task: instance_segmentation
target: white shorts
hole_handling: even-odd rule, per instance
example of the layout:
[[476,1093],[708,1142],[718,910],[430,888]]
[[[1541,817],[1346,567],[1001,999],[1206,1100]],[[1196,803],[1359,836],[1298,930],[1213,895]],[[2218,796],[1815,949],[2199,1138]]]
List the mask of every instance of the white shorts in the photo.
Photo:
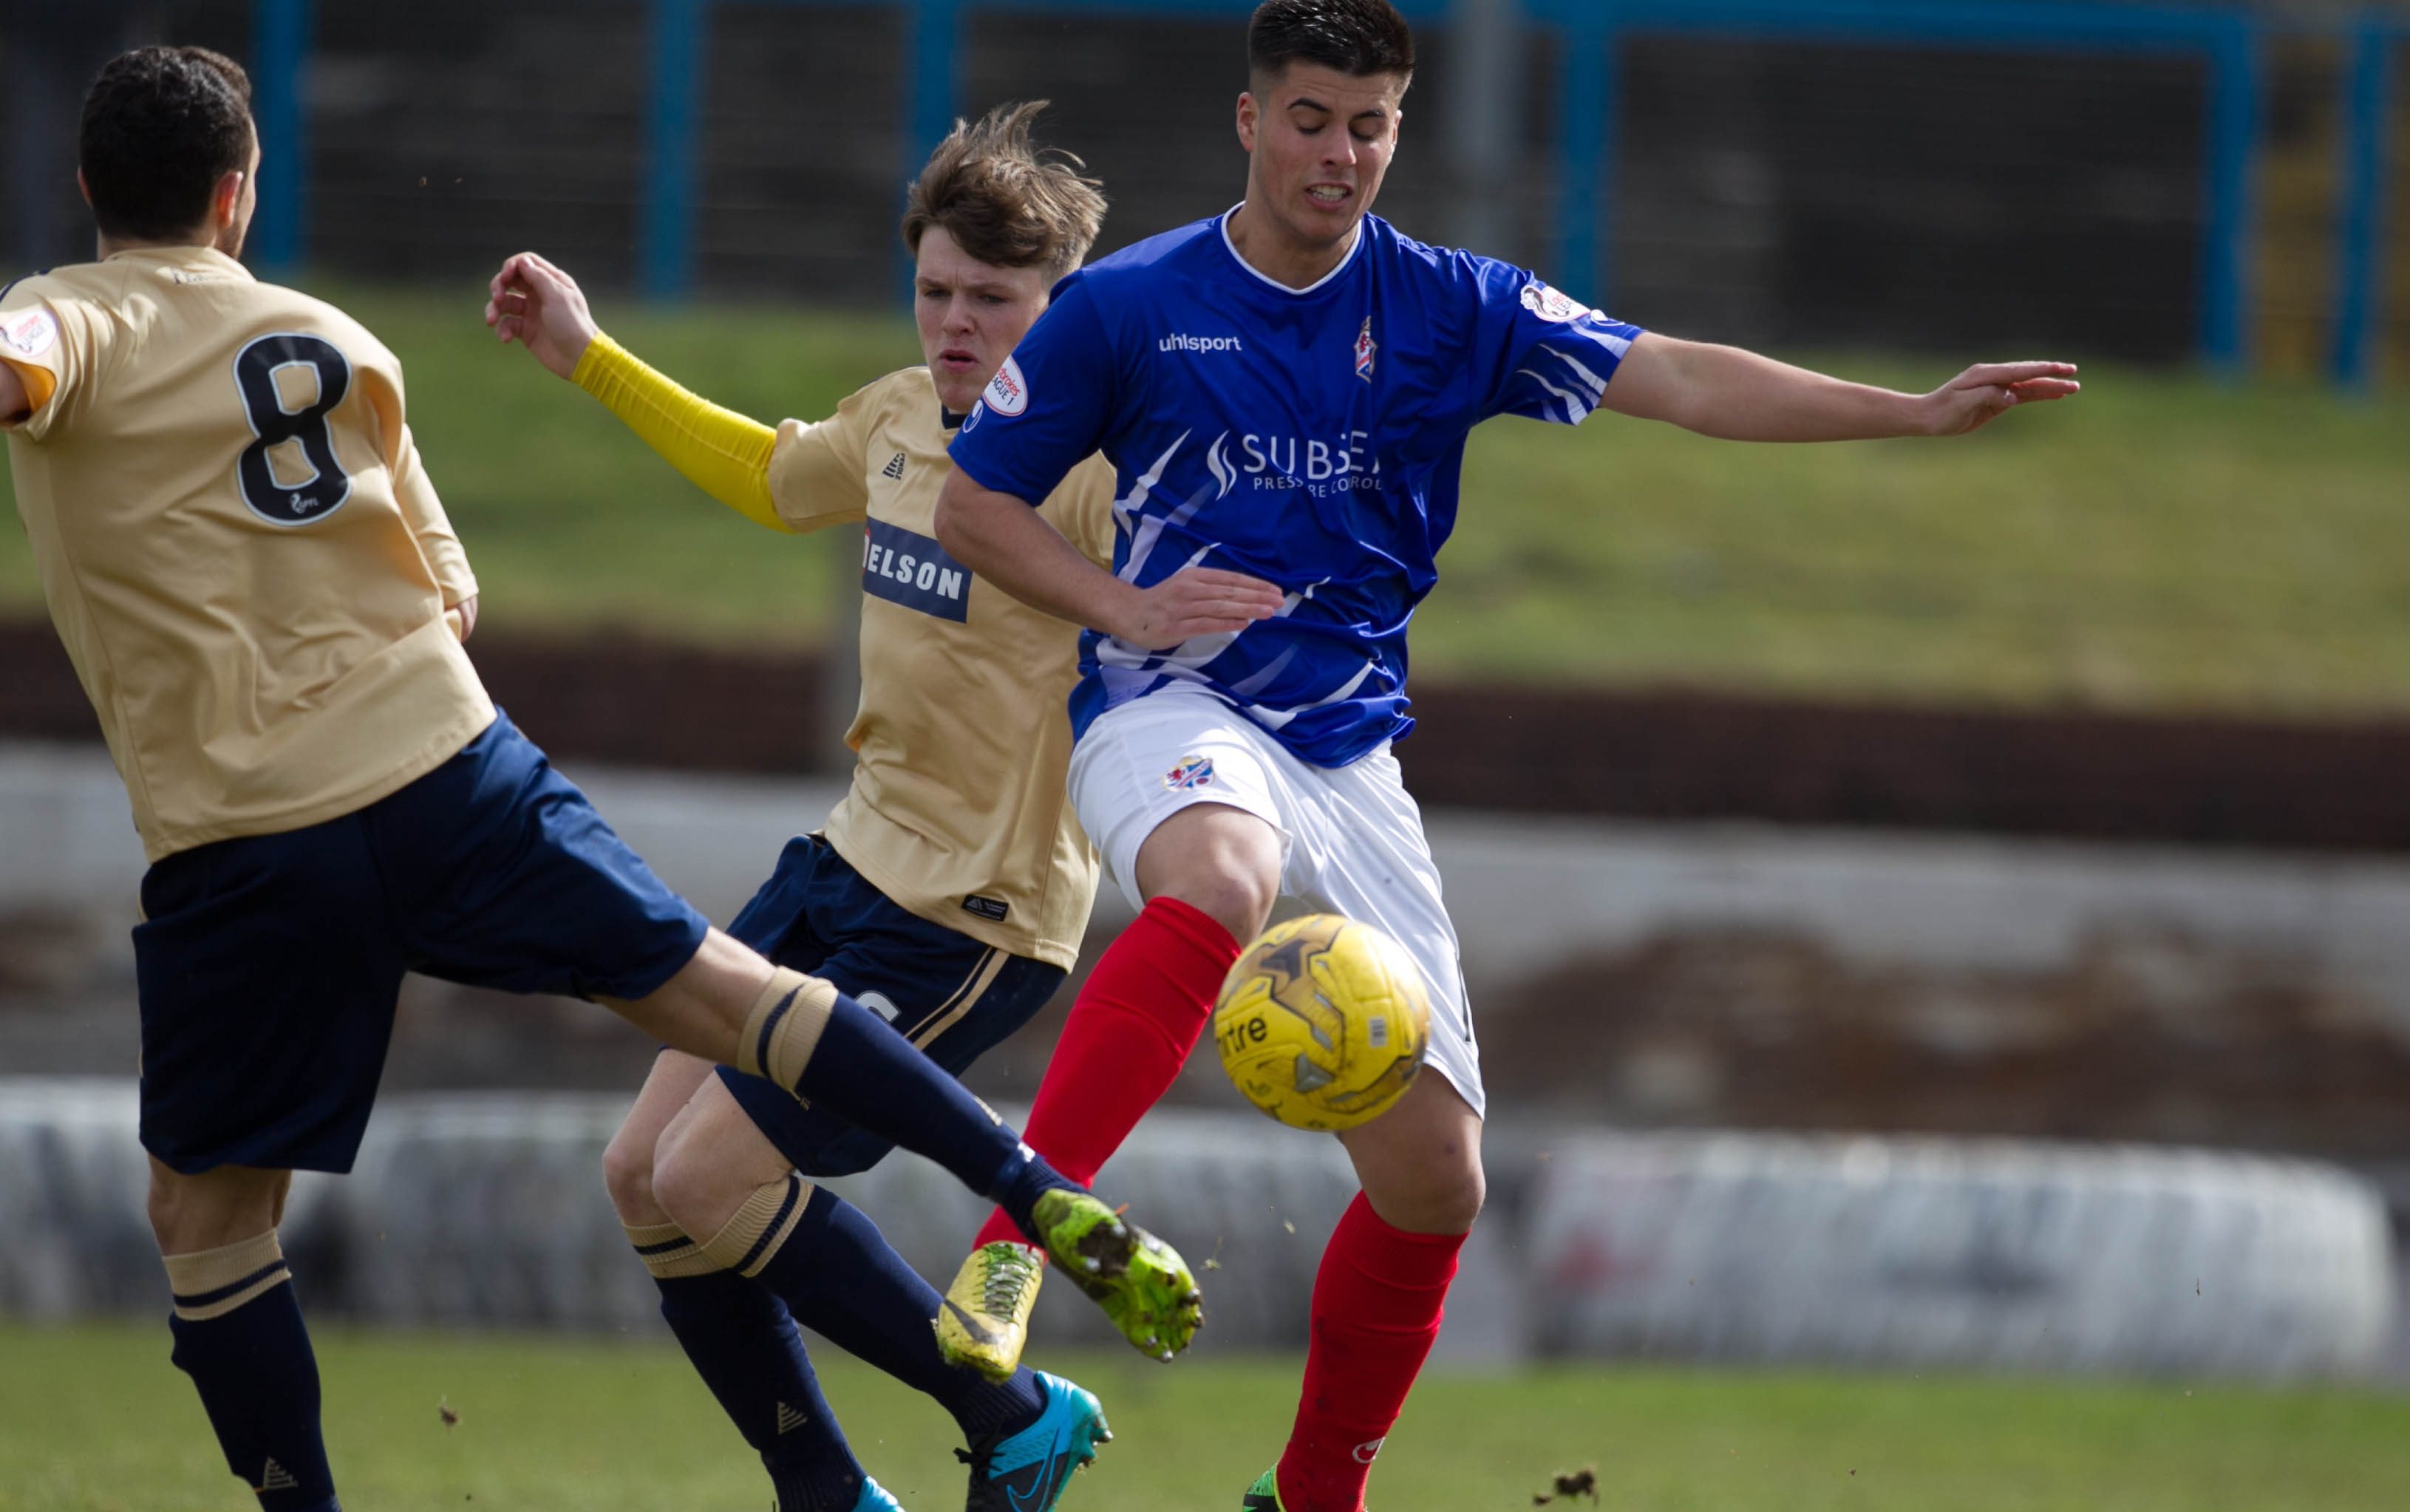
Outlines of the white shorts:
[[1441,880],[1424,836],[1417,807],[1401,786],[1399,763],[1386,746],[1344,768],[1326,769],[1302,763],[1270,734],[1209,693],[1172,687],[1139,698],[1099,716],[1076,744],[1069,767],[1068,791],[1082,823],[1100,852],[1106,873],[1137,909],[1143,906],[1134,875],[1140,847],[1153,831],[1177,812],[1196,804],[1222,804],[1256,815],[1277,829],[1285,839],[1281,892],[1314,908],[1370,923],[1402,944],[1422,968],[1433,1015],[1428,1059],[1480,1115],[1485,1099],[1455,932],[1442,902]]

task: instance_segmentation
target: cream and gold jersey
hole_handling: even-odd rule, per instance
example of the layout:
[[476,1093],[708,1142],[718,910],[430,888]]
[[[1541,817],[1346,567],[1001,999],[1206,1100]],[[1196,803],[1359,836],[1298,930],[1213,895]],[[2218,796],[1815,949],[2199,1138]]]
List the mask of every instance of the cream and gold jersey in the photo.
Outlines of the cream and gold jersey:
[[[859,759],[851,789],[827,821],[826,837],[844,858],[901,908],[1000,949],[1069,968],[1076,959],[1097,884],[1097,860],[1068,803],[1065,784],[1073,737],[1065,704],[1077,676],[1078,629],[972,577],[935,539],[934,516],[951,438],[927,369],[894,372],[849,397],[829,420],[779,425],[769,468],[770,497],[781,522],[797,531],[863,522],[862,704],[846,739]],[[1111,468],[1093,457],[1044,501],[1039,512],[1092,560],[1110,566],[1113,543]]]
[[492,720],[494,711],[445,615],[477,588],[410,436],[399,361],[361,326],[323,301],[256,280],[238,262],[210,248],[143,248],[18,283],[0,300],[0,356],[17,371],[36,407],[8,435],[17,499],[51,617],[98,716],[151,860],[217,839],[297,829],[364,807],[443,763]]

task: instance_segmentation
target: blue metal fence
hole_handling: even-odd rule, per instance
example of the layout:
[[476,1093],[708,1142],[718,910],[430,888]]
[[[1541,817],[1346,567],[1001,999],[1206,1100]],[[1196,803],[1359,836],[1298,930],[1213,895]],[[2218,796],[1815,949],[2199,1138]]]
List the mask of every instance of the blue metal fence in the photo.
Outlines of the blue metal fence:
[[[2231,6],[2128,4],[2128,0],[1519,0],[1526,22],[1559,39],[1558,187],[1552,244],[1556,277],[1601,300],[1610,300],[1619,49],[1626,38],[1670,33],[1904,47],[2116,52],[2199,59],[2208,78],[2197,352],[2207,364],[2232,371],[2249,363],[2256,195],[2269,22]],[[2387,140],[2395,87],[2394,51],[2410,38],[2410,22],[2374,11],[2342,27],[2351,53],[2344,82],[2344,198],[2337,225],[2330,368],[2339,382],[2367,385],[2377,369],[2388,221]],[[651,7],[639,276],[648,295],[673,299],[690,288],[700,155],[699,109],[711,0],[615,0]],[[907,178],[948,127],[958,108],[965,17],[975,11],[1243,19],[1252,0],[749,0],[753,3],[867,6],[908,11],[906,134],[899,158]],[[307,251],[307,119],[299,96],[317,0],[254,0],[258,123],[269,149],[254,241],[266,264],[290,267]],[[1403,0],[1400,8],[1416,23],[1447,21],[1454,0]]]

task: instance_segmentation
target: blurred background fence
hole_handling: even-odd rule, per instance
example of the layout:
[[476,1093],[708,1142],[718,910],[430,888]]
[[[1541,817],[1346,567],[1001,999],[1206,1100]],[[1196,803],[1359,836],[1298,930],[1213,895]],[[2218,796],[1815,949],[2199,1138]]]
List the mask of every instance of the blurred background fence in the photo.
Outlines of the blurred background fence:
[[[1569,288],[1665,328],[1757,345],[2038,349],[2327,372],[2365,385],[2410,354],[2410,287],[2402,269],[2410,117],[2399,82],[2410,20],[2398,7],[2309,0],[2144,5],[2054,0],[1407,0],[1427,38],[1405,150],[1430,159],[1392,181],[1382,208],[1414,232],[1516,257]],[[85,233],[62,163],[75,98],[96,61],[131,36],[168,35],[221,46],[254,64],[267,156],[255,253],[263,265],[415,281],[464,277],[521,242],[653,297],[765,295],[842,303],[884,302],[900,287],[891,232],[901,183],[954,115],[1009,98],[1055,98],[1053,138],[1082,153],[1113,191],[1106,249],[1213,211],[1236,196],[1241,172],[1223,122],[1243,80],[1239,0],[537,0],[501,6],[464,0],[12,0],[6,36],[13,260],[33,267],[75,255]]]

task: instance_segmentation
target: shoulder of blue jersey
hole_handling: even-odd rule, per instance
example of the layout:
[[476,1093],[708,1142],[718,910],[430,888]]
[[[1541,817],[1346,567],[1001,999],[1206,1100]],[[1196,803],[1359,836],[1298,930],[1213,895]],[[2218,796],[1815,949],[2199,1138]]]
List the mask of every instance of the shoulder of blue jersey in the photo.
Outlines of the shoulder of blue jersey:
[[1141,273],[1174,260],[1201,241],[1219,236],[1219,215],[1205,218],[1151,236],[1091,263],[1074,276],[1084,276],[1087,281],[1111,283],[1135,273]]

